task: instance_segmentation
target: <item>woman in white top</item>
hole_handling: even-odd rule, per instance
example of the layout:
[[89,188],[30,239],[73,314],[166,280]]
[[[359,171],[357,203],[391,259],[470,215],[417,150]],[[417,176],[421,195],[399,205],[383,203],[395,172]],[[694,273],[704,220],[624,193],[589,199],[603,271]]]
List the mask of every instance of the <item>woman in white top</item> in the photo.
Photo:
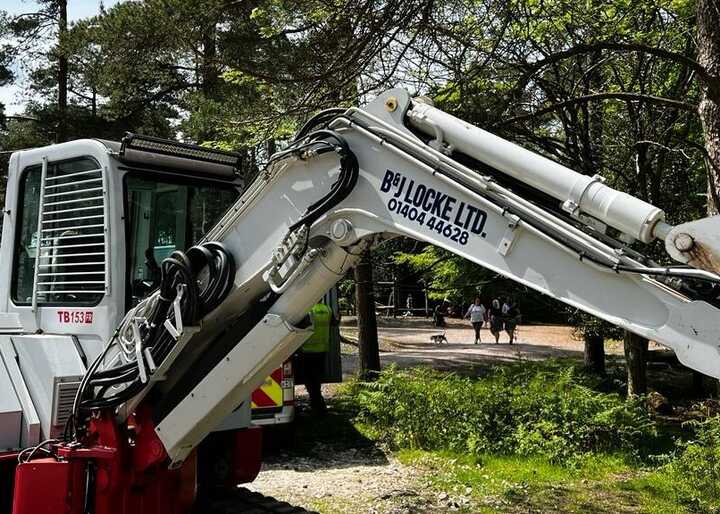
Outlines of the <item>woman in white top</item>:
[[464,318],[469,318],[475,331],[475,344],[480,343],[480,331],[484,322],[485,314],[486,310],[479,297],[476,297],[473,304],[471,304]]

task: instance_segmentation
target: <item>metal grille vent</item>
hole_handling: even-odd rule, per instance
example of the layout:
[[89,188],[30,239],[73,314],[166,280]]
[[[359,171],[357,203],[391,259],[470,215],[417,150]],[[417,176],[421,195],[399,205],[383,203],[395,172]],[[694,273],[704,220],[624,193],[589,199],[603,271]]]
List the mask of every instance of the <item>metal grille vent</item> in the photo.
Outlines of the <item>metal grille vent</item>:
[[[80,384],[81,377],[65,377],[56,379],[52,407],[52,423],[53,430],[58,430],[62,431],[71,414],[76,393]],[[58,434],[52,434],[53,437]]]
[[44,303],[94,303],[107,292],[107,221],[105,177],[97,162],[88,157],[59,163],[49,163],[43,160],[40,194],[40,207],[38,213],[39,250],[35,265],[33,306]]

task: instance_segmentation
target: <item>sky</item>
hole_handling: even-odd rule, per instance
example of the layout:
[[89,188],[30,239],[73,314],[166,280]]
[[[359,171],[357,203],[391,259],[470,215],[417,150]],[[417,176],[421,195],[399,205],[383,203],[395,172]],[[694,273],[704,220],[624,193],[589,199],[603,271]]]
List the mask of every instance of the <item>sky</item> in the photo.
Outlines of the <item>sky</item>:
[[[14,84],[0,87],[0,103],[5,104],[5,112],[8,116],[20,113],[24,110],[24,103],[19,94],[23,89],[22,77]],[[75,20],[95,15],[99,12],[100,0],[68,0],[68,17],[71,22]],[[6,11],[11,15],[15,15],[28,12],[34,12],[37,8],[37,2],[30,0],[0,0],[0,10]],[[122,0],[102,0],[102,3],[108,8]]]

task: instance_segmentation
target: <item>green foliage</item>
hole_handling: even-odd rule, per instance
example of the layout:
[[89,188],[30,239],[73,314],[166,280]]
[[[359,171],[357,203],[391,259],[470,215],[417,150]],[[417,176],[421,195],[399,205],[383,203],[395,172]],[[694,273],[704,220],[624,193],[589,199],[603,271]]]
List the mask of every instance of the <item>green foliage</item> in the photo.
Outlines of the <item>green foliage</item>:
[[674,492],[679,500],[694,512],[715,513],[720,512],[720,417],[715,417],[696,424],[696,435],[692,441],[678,443],[677,457],[668,464],[663,472],[669,483],[674,484]]
[[613,339],[620,340],[623,336],[623,330],[619,327],[594,316],[570,307],[564,307],[568,314],[568,323],[574,326],[574,335],[579,338],[590,337],[599,337],[605,339]]
[[459,305],[466,304],[479,295],[488,307],[492,299],[510,297],[515,299],[523,315],[524,322],[565,322],[567,310],[557,301],[547,296],[520,285],[481,266],[441,248],[431,245],[427,245],[420,251],[413,247],[397,248],[390,255],[395,264],[405,268],[406,275],[427,284],[428,298],[438,301],[446,300],[453,304]]
[[626,452],[642,456],[657,437],[656,428],[639,400],[626,400],[618,395],[594,391],[597,379],[578,372],[573,366],[555,360],[541,364],[527,363],[496,369],[483,379],[473,379],[421,369],[406,371],[391,369],[384,371],[377,382],[355,384],[353,396],[360,410],[359,420],[369,426],[374,434],[397,448],[416,448],[432,450],[446,450],[477,455],[488,454],[533,455],[568,464],[585,455],[596,452]]
[[395,264],[408,265],[411,270],[421,273],[428,285],[428,297],[437,300],[447,299],[454,303],[460,303],[475,295],[480,289],[494,274],[472,263],[436,246],[428,245],[420,252],[409,253],[399,252],[394,255]]

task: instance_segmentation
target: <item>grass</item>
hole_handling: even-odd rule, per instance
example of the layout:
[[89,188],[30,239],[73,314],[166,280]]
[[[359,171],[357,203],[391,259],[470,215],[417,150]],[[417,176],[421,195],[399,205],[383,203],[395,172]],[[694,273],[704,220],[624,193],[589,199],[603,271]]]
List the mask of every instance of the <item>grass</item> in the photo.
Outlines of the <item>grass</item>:
[[589,457],[572,467],[556,464],[543,457],[485,456],[478,458],[447,452],[431,452],[420,450],[402,450],[397,453],[399,461],[426,470],[427,485],[434,490],[469,495],[479,512],[556,512],[581,513],[614,513],[629,512],[655,514],[688,512],[673,493],[673,485],[667,476],[660,473],[639,468],[622,455],[601,455]]
[[632,493],[638,496],[643,506],[643,512],[658,514],[674,514],[686,512],[692,512],[683,503],[681,498],[676,494],[677,486],[676,480],[670,475],[659,470],[653,470],[630,478],[615,484],[618,489]]

